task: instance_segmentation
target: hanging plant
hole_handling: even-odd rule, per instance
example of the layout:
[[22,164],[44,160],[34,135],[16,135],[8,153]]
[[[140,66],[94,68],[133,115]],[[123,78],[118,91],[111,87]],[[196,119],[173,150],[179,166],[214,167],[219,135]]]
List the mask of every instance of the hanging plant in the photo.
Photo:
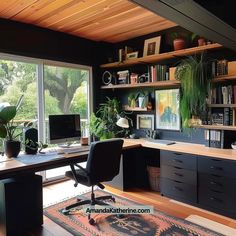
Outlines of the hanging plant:
[[182,128],[189,128],[189,119],[193,116],[199,117],[199,115],[206,110],[206,98],[209,92],[211,79],[212,78],[211,74],[209,70],[209,60],[207,60],[203,53],[202,54],[188,57],[182,60],[177,67],[175,73],[175,78],[181,82],[181,90],[180,107],[180,111],[182,122]]

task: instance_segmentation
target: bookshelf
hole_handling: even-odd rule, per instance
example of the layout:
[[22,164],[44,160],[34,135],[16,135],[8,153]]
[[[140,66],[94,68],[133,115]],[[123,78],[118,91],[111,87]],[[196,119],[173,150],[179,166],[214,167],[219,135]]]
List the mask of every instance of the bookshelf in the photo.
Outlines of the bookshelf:
[[214,44],[209,44],[207,45],[189,48],[181,50],[174,51],[158,54],[141,57],[132,59],[125,60],[121,62],[116,62],[104,64],[100,65],[101,68],[115,68],[128,67],[134,65],[141,64],[145,64],[149,63],[150,64],[158,62],[169,59],[173,59],[173,58],[191,55],[197,54],[203,52],[201,51],[210,50],[214,50],[222,48],[223,46],[217,43],[212,43]]
[[101,86],[101,89],[126,89],[133,88],[150,87],[161,87],[159,88],[168,87],[176,87],[180,86],[180,81],[174,80],[166,80],[168,81],[164,81],[148,82],[144,83],[130,84],[125,84],[111,85]]

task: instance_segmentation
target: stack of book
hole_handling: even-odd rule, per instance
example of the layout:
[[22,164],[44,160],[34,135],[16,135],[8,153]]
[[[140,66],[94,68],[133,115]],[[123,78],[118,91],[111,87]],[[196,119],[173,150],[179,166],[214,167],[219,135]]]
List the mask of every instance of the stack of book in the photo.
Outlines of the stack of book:
[[221,60],[216,60],[212,62],[212,76],[215,77],[225,75],[229,74],[228,73],[228,61],[225,59]]
[[211,104],[236,104],[236,85],[229,85],[225,86],[220,86],[212,88],[210,92],[210,98]]

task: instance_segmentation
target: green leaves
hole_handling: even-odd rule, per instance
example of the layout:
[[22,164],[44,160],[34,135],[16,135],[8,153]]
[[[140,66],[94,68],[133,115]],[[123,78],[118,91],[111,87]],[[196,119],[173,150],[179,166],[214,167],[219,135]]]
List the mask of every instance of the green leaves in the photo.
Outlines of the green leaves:
[[16,115],[16,106],[1,106],[0,109],[0,122],[4,124],[5,124],[12,120]]

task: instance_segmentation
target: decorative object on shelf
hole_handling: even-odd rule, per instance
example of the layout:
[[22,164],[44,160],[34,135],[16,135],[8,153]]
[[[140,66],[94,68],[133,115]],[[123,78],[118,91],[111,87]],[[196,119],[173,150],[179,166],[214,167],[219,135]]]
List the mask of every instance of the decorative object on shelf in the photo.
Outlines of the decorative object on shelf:
[[145,107],[146,108],[135,107],[131,107],[128,105],[124,105],[123,108],[124,111],[145,111],[149,110]]
[[156,102],[156,128],[158,129],[179,130],[180,130],[180,122],[179,105],[180,93],[179,89],[168,89],[164,90],[156,90],[155,94]]
[[187,47],[187,43],[185,38],[183,36],[176,32],[172,32],[171,35],[171,40],[173,44],[173,47],[174,51],[185,49]]
[[144,47],[143,56],[147,56],[157,54],[159,54],[160,48],[160,46],[161,36],[157,36],[159,37],[156,37],[145,40],[144,45]]
[[149,82],[149,73],[145,73],[141,75],[138,77],[138,83],[142,83]]
[[130,95],[129,93],[128,100],[128,106],[131,108],[135,108],[136,106],[136,102],[138,98],[139,94],[137,93],[131,93]]
[[189,128],[189,120],[192,116],[198,116],[203,113],[206,109],[206,98],[209,93],[210,89],[211,78],[211,74],[209,71],[209,62],[206,58],[203,53],[200,55],[190,56],[185,59],[182,59],[180,64],[176,67],[175,78],[181,82],[181,87],[180,110],[182,122],[182,128]]
[[160,138],[159,137],[159,132],[156,130],[146,130],[145,133],[147,138],[156,139]]
[[236,61],[229,61],[228,64],[228,68],[227,72],[228,70],[228,75],[234,75],[235,77],[236,73]]
[[21,147],[21,142],[17,140],[17,137],[22,133],[17,133],[16,130],[18,126],[14,124],[14,119],[21,105],[23,97],[23,94],[18,100],[16,105],[14,106],[6,102],[0,103],[0,138],[1,138],[5,139],[4,143],[5,153],[8,158],[15,157],[17,157],[20,151]]
[[138,51],[134,51],[136,52],[127,53],[126,58],[126,60],[136,58],[138,58]]
[[125,59],[125,53],[124,49],[119,49],[118,54],[119,52],[118,58],[119,62],[123,62]]
[[152,103],[150,102],[148,102],[147,106],[147,110],[150,111],[153,109]]
[[146,107],[148,95],[148,93],[143,91],[141,92],[139,92],[138,97],[138,104],[139,108],[143,108]]
[[105,71],[102,76],[102,81],[104,85],[108,85],[112,83],[112,78],[113,78],[112,74],[108,71]]
[[232,149],[236,149],[236,142],[233,142],[231,145]]
[[129,82],[129,71],[127,70],[123,70],[125,71],[118,71],[117,73],[118,77],[117,82],[118,80],[118,84],[128,84]]
[[139,114],[138,116],[137,114],[137,118],[136,127],[138,129],[149,129],[153,130],[154,128],[154,115],[144,115]]
[[138,74],[136,73],[131,73],[130,78],[130,83],[132,84],[136,84],[138,81]]
[[169,70],[169,80],[176,80],[175,77],[175,73],[176,67],[170,67]]

